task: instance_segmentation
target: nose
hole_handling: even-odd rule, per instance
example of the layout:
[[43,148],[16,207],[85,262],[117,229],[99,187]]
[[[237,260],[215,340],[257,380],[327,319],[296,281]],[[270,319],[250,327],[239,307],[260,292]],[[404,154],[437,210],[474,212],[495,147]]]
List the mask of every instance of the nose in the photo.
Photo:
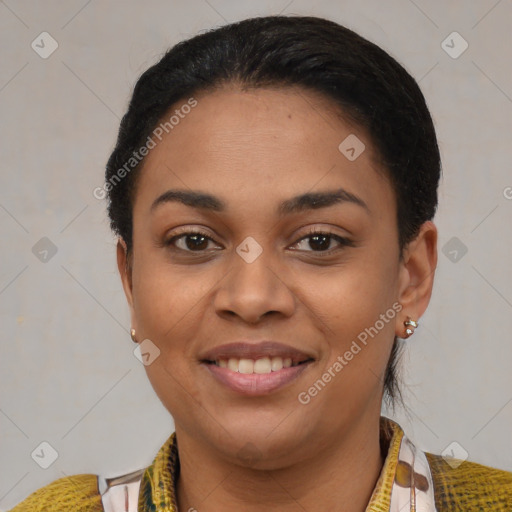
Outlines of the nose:
[[287,284],[287,278],[284,267],[273,261],[266,249],[253,261],[244,259],[237,253],[233,252],[233,265],[225,278],[221,280],[219,289],[215,295],[214,304],[217,314],[230,317],[237,316],[245,322],[251,324],[259,323],[265,315],[270,316],[270,313],[279,314],[285,317],[289,317],[293,315],[296,303],[294,294]]

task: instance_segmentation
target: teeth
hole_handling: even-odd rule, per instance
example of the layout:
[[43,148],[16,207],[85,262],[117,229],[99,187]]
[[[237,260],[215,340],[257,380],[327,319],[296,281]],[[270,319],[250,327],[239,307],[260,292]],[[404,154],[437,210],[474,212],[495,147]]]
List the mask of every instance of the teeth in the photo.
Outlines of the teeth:
[[272,357],[271,362],[271,367],[272,371],[277,371],[283,368],[283,359],[280,357]]
[[253,373],[254,367],[254,360],[250,359],[240,359],[238,363],[238,372],[241,373],[245,374],[249,374]]
[[227,367],[232,371],[238,372],[239,365],[239,361],[238,359],[230,358],[228,361]]
[[270,358],[266,357],[254,361],[253,370],[254,373],[259,374],[264,374],[271,373],[271,362]]
[[299,363],[292,364],[292,358],[284,358],[276,356],[277,357],[264,357],[256,360],[244,358],[239,359],[237,358],[222,359],[215,361],[215,365],[237,372],[244,374],[266,374],[293,366],[297,366]]

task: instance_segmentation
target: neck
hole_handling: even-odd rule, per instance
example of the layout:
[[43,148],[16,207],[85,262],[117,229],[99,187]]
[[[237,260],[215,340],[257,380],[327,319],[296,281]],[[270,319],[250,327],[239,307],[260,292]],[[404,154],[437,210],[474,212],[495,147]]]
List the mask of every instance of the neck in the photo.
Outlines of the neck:
[[241,467],[221,459],[176,426],[180,463],[180,474],[177,484],[178,509],[185,511],[211,512],[221,510],[227,512],[243,510],[247,512],[265,511],[295,512],[301,510],[312,512],[343,510],[343,512],[364,512],[369,501],[383,465],[379,436],[379,415],[371,421],[363,417],[359,423],[351,427],[341,439],[327,445],[320,443],[311,450],[314,455],[295,464],[272,470],[257,470]]

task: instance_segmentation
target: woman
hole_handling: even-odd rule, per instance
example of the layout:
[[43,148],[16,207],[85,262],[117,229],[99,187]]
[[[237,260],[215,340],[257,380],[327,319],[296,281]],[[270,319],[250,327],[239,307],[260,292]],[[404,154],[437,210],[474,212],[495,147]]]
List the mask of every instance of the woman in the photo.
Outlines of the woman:
[[174,419],[175,430],[148,467],[113,480],[87,474],[61,478],[33,494],[12,510],[121,511],[342,510],[346,512],[377,511],[512,510],[512,473],[465,461],[449,460],[417,449],[396,423],[380,415],[382,400],[400,400],[395,371],[401,340],[412,335],[430,300],[437,259],[437,230],[432,221],[437,205],[440,158],[431,116],[415,80],[383,50],[335,22],[318,18],[276,16],[250,19],[214,30],[179,43],[139,78],[107,167],[105,187],[96,194],[108,193],[111,226],[118,236],[117,261],[132,320],[132,335],[155,391]]

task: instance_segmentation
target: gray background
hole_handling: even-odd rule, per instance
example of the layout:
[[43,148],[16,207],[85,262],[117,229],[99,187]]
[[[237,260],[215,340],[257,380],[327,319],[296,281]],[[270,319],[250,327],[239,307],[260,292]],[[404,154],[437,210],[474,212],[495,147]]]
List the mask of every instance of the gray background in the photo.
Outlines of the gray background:
[[[103,171],[135,79],[171,45],[202,30],[250,16],[283,13],[325,16],[348,26],[388,50],[420,82],[436,124],[444,166],[437,223],[440,231],[439,264],[431,306],[409,344],[403,363],[410,417],[401,412],[394,416],[421,448],[440,454],[455,440],[475,461],[512,471],[512,264],[512,192],[511,147],[512,119],[511,36],[512,2],[504,0],[452,1],[437,0],[291,1],[155,0],[146,2],[103,0],[44,1],[0,0],[0,99],[1,133],[0,212],[1,256],[0,279],[1,342],[0,367],[0,509],[8,509],[34,490],[66,474],[99,473],[110,476],[147,465],[173,430],[172,420],[150,387],[142,364],[133,356],[128,311],[115,264],[114,238],[109,231],[104,202],[93,198],[92,190],[103,183]],[[30,455],[45,440],[59,453],[49,469],[42,469]],[[54,53],[44,60],[30,45],[46,30],[60,45]],[[455,30],[470,44],[457,59],[448,55],[440,44]],[[58,249],[45,255],[45,241],[35,244],[46,236]],[[456,51],[461,45],[447,40]]]

